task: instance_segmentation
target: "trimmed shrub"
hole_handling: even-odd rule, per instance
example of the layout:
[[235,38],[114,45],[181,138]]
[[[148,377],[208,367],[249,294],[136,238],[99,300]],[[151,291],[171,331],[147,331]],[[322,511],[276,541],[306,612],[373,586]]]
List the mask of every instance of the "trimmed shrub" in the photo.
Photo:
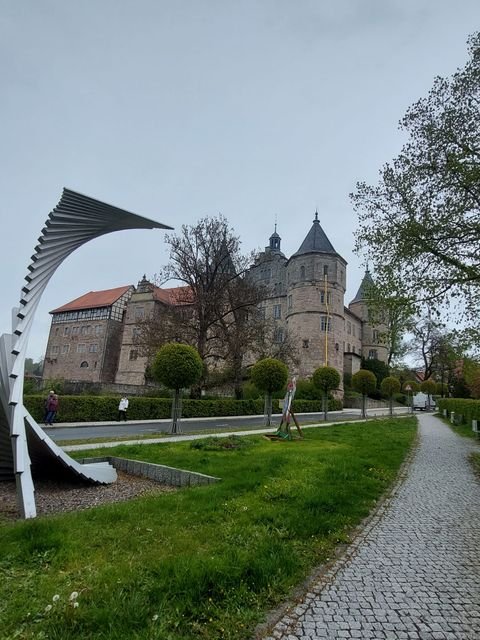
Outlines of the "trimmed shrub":
[[[112,421],[117,420],[119,396],[80,396],[59,396],[59,408],[56,420],[60,422],[91,422]],[[184,418],[250,415],[263,415],[264,403],[263,399],[249,400],[236,400],[232,398],[218,398],[207,400],[195,400],[185,399],[182,404],[182,414]],[[131,397],[128,411],[130,420],[147,420],[168,419],[171,415],[171,398],[143,397]],[[41,395],[24,395],[25,406],[37,422],[42,423],[44,415],[44,405],[45,397]],[[318,412],[322,410],[321,401],[299,400],[295,399],[294,404],[296,413]],[[329,399],[329,411],[342,409],[341,401],[334,399]],[[273,413],[282,413],[277,400],[273,404]]]
[[151,366],[152,374],[159,382],[172,389],[181,389],[189,387],[199,380],[203,372],[203,362],[197,350],[188,345],[177,343],[170,343],[164,345],[157,353]]
[[462,423],[469,425],[471,425],[472,420],[476,420],[480,421],[480,400],[476,400],[459,398],[438,398],[436,401],[437,406],[442,413],[446,409],[448,417],[453,411],[458,416],[462,416]]
[[261,391],[268,394],[278,391],[286,384],[288,377],[288,370],[286,365],[282,362],[273,358],[267,358],[257,362],[251,369],[251,379],[255,386]]

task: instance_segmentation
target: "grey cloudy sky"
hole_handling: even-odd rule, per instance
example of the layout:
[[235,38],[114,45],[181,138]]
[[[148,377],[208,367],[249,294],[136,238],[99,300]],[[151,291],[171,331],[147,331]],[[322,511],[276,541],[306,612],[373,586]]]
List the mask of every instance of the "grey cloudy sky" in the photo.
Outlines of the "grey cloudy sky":
[[[348,198],[357,180],[375,181],[379,167],[398,153],[403,139],[396,126],[408,106],[428,92],[435,75],[449,75],[466,61],[466,38],[480,26],[479,0],[83,0],[0,0],[0,170],[2,243],[0,260],[2,295],[0,331],[10,331],[10,308],[17,304],[27,266],[41,228],[65,186],[175,227],[196,222],[201,216],[223,213],[242,239],[244,252],[266,245],[276,218],[286,256],[297,250],[310,227],[317,206],[322,226],[336,249],[349,263],[347,301],[354,296],[362,275],[360,260],[352,253],[356,220]],[[36,359],[44,354],[50,321],[49,311],[86,292],[133,283],[156,273],[168,258],[163,231],[120,232],[91,242],[67,259],[52,280],[37,311],[28,354]]]

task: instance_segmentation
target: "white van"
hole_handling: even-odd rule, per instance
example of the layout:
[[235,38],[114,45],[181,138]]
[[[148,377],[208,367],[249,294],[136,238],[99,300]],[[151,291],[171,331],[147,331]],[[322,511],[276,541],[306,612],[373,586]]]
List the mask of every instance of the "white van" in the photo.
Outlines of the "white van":
[[435,408],[435,401],[432,395],[429,396],[422,392],[418,392],[413,396],[413,400],[412,404],[414,410],[418,410],[423,411],[427,410],[428,408],[433,409]]

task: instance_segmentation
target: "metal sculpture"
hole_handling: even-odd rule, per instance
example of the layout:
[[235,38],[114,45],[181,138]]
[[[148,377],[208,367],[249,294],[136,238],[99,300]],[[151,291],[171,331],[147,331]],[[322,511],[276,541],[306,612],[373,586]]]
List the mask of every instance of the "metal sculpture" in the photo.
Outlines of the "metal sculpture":
[[116,470],[107,463],[81,465],[69,456],[49,438],[24,407],[23,400],[24,369],[27,343],[34,315],[44,290],[55,271],[68,255],[90,240],[115,231],[130,229],[172,229],[167,226],[80,194],[65,188],[60,201],[48,217],[28,268],[29,273],[25,278],[27,284],[22,289],[20,305],[12,310],[12,332],[0,336],[0,480],[14,476],[16,481],[18,506],[22,517],[31,518],[36,516],[33,475],[45,475],[63,478],[76,478],[95,483],[112,483],[116,478]]

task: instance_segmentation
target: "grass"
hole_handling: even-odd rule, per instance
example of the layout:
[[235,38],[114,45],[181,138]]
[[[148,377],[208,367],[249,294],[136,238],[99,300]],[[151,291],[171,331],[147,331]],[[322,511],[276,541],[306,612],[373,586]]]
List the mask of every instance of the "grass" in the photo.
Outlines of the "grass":
[[[366,515],[394,478],[415,437],[416,418],[403,418],[306,430],[304,440],[274,443],[255,435],[221,442],[215,438],[191,442],[129,446],[84,452],[77,455],[117,455],[185,468],[223,478],[215,485],[192,488],[64,515],[1,525],[0,568],[0,615],[3,639],[69,640],[78,639],[240,640],[251,637],[254,629],[268,610],[286,599],[294,586],[304,579],[314,567],[330,558],[337,544],[349,541],[349,533]],[[72,603],[68,596],[75,591],[80,595]]]
[[471,424],[453,424],[450,419],[443,416],[444,415],[436,414],[436,416],[442,419],[444,423],[448,425],[454,432],[463,437],[467,437],[468,438],[478,440],[478,434],[474,432],[472,430]]

